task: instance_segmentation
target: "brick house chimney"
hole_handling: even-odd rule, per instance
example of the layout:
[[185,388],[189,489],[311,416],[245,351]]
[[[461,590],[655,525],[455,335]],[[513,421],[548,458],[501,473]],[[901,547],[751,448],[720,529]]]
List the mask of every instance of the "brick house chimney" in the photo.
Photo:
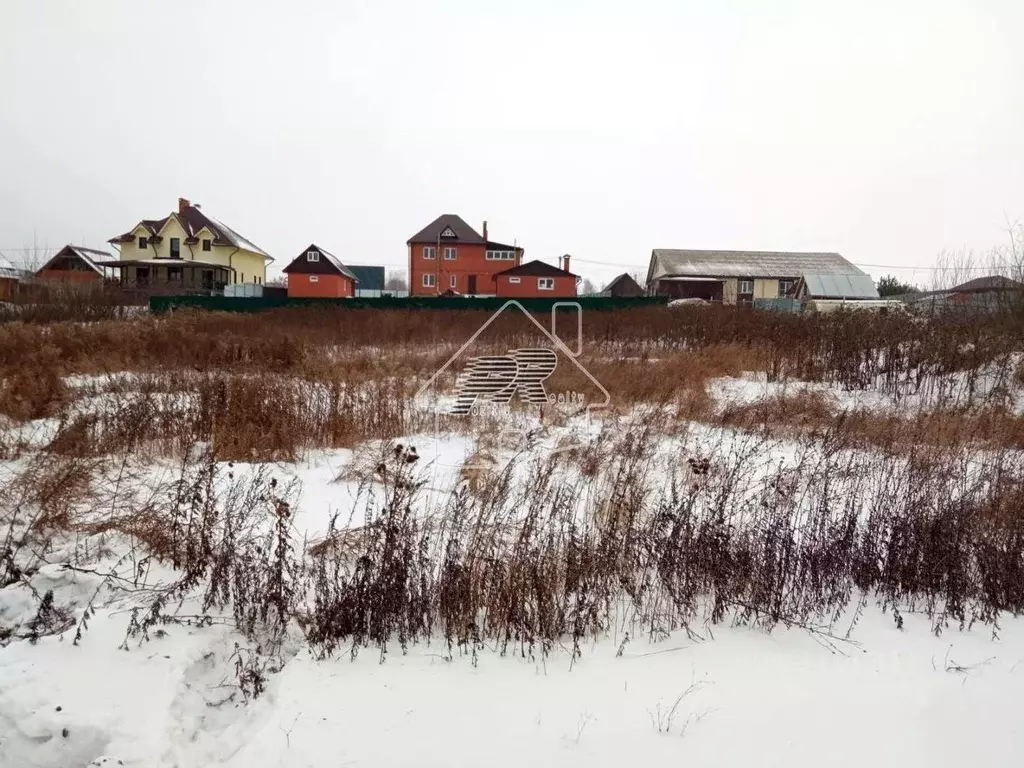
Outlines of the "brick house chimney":
[[184,198],[178,198],[178,214],[184,214],[191,204],[189,200]]
[[485,242],[485,244],[488,239],[488,228],[487,221],[485,220],[482,227],[482,236]]
[[570,271],[570,255],[565,253],[560,259],[561,264],[561,268],[566,271]]

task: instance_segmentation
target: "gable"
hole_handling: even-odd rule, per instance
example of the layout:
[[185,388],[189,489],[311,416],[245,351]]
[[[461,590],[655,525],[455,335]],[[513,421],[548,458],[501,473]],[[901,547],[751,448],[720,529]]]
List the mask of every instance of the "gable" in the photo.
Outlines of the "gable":
[[94,259],[109,259],[111,255],[106,252],[71,245],[67,245],[62,248],[42,267],[37,271],[41,273],[47,270],[94,271],[102,276],[103,270],[94,261]]
[[167,238],[178,238],[184,240],[189,234],[178,219],[177,216],[172,214],[163,224],[163,226],[155,233],[159,236]]
[[429,244],[444,240],[450,243],[461,244],[482,244],[486,241],[459,216],[452,214],[444,214],[436,219],[408,240],[406,244],[424,243]]
[[[310,244],[281,271],[287,274],[339,274],[358,283],[358,278],[334,255],[315,244]],[[310,253],[316,254],[316,258],[312,260],[308,259]]]

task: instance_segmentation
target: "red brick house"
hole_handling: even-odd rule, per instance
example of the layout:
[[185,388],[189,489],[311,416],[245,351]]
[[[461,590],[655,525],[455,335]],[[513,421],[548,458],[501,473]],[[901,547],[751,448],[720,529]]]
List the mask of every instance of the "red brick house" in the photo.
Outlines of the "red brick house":
[[36,273],[36,277],[43,280],[56,280],[66,282],[85,284],[90,283],[100,283],[107,277],[103,267],[95,262],[110,259],[112,255],[108,252],[71,245],[66,245],[61,249],[41,268]]
[[444,214],[406,241],[409,251],[409,287],[411,296],[435,296],[452,291],[465,295],[493,296],[497,293],[495,274],[521,263],[523,252],[521,248],[488,240],[487,223],[483,223],[483,235],[478,233],[457,215]]
[[354,296],[357,277],[337,257],[314,244],[310,245],[282,270],[287,276],[288,298],[350,298]]
[[578,276],[568,271],[570,256],[566,255],[560,257],[560,267],[556,267],[541,261],[536,260],[502,271],[496,275],[497,296],[503,298],[560,298],[577,296],[577,285],[580,280]]

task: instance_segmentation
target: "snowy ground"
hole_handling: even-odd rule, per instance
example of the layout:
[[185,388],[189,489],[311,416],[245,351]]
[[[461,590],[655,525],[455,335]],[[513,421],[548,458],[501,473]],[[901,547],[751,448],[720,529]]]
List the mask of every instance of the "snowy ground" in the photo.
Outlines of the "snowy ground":
[[[134,639],[122,650],[132,602],[106,589],[79,645],[73,645],[74,631],[0,647],[0,768],[78,768],[93,765],[162,768],[220,765],[254,768],[314,766],[610,766],[644,765],[903,766],[1019,765],[1024,759],[1024,720],[1017,709],[1024,698],[1024,619],[1003,617],[997,637],[986,627],[934,636],[925,617],[906,613],[903,630],[872,604],[848,640],[821,638],[798,628],[773,632],[725,626],[701,629],[703,640],[680,634],[658,641],[609,635],[574,660],[567,649],[536,660],[484,650],[476,660],[458,655],[450,662],[441,647],[418,645],[403,656],[396,644],[385,658],[365,648],[358,657],[316,661],[297,635],[286,648],[284,669],[268,676],[268,690],[256,700],[243,705],[235,683],[234,658],[247,641],[226,622],[204,627],[169,625],[143,644]],[[297,536],[313,541],[323,536],[333,515],[351,526],[363,522],[359,482],[345,473],[359,458],[359,451],[313,451],[301,462],[274,467],[275,474],[301,483],[293,521]],[[475,453],[470,437],[408,438],[430,467],[426,498],[447,493],[460,479],[458,468]],[[39,593],[52,588],[61,601],[80,611],[97,592],[100,576],[63,568],[71,550],[57,548],[31,582]],[[67,547],[92,551],[89,567],[102,574],[121,561],[128,545],[116,536],[69,542]],[[744,402],[792,392],[753,378],[714,382],[715,397]],[[721,448],[743,440],[730,431],[692,425],[686,445]],[[12,587],[0,592],[0,616],[32,609],[24,589]],[[778,440],[760,458],[765,467],[798,461],[795,446]],[[661,470],[684,464],[679,444],[666,437],[658,449]],[[855,398],[859,407],[891,407],[891,402],[866,394]],[[829,390],[842,404],[854,396]]]
[[0,656],[0,765],[45,767],[117,764],[128,766],[234,766],[250,768],[285,766],[619,766],[632,764],[761,765],[952,765],[1016,765],[1024,754],[1024,730],[1017,706],[1024,695],[1024,621],[1007,621],[997,642],[985,631],[931,636],[927,621],[908,617],[903,631],[874,609],[864,616],[854,644],[839,642],[833,651],[799,629],[773,633],[723,628],[701,643],[677,635],[661,642],[629,641],[618,658],[619,639],[598,643],[572,665],[568,654],[555,653],[545,663],[482,652],[475,667],[468,657],[445,661],[436,648],[416,647],[405,657],[394,651],[382,665],[375,653],[318,662],[302,650],[271,680],[268,692],[248,706],[227,700],[233,636],[225,627],[169,628],[166,636],[128,652],[117,650],[126,620],[115,608],[101,612],[83,645],[72,649],[69,637],[10,645]]

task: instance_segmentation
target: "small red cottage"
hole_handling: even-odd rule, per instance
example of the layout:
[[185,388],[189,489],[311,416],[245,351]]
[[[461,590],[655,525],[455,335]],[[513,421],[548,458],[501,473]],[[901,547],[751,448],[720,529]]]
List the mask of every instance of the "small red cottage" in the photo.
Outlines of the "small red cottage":
[[104,268],[95,262],[111,259],[111,253],[72,245],[66,245],[61,249],[36,273],[36,277],[43,280],[54,280],[77,283],[100,283],[106,276]]
[[553,298],[576,297],[579,277],[569,271],[570,255],[560,257],[560,267],[556,267],[540,261],[535,260],[495,274],[497,296],[501,298]]
[[310,245],[282,271],[287,275],[288,298],[350,298],[354,296],[357,278],[337,257],[314,244]]

